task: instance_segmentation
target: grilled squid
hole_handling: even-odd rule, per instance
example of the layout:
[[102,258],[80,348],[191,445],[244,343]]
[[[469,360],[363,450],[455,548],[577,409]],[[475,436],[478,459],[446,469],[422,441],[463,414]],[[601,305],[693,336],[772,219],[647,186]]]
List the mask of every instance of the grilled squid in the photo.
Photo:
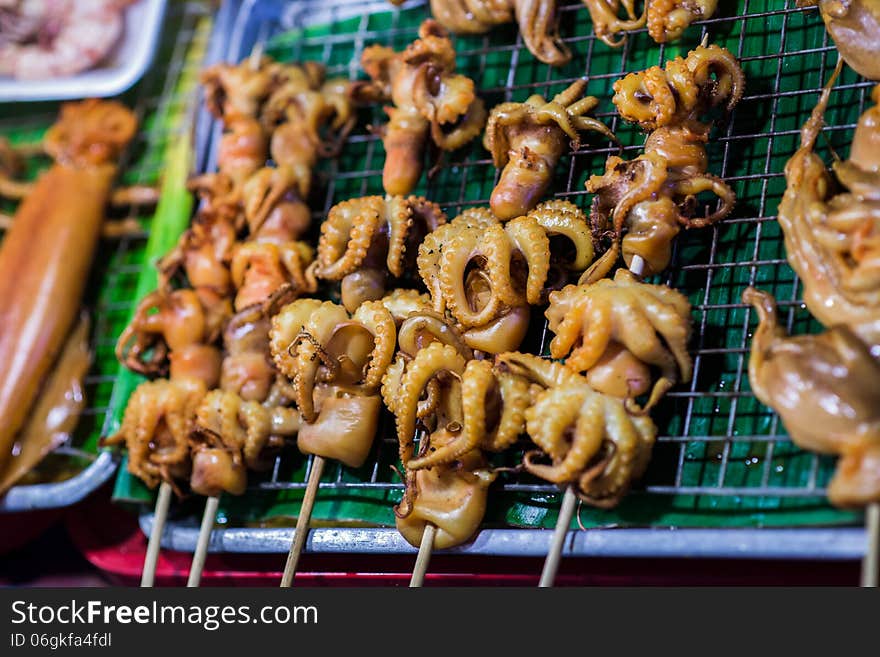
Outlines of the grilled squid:
[[63,105],[59,120],[48,130],[43,147],[55,163],[39,177],[17,209],[12,225],[0,245],[0,470],[10,458],[14,441],[38,395],[41,385],[59,354],[79,314],[82,296],[117,172],[116,160],[136,132],[136,119],[130,111],[118,103],[92,100]]
[[468,143],[482,131],[486,117],[483,101],[476,96],[474,81],[456,72],[455,52],[445,30],[435,20],[425,20],[419,30],[419,38],[400,53],[384,46],[374,45],[364,49],[361,61],[364,70],[372,80],[354,85],[353,97],[366,102],[391,101],[393,105],[385,108],[390,121],[380,129],[386,156],[383,172],[383,186],[386,193],[393,195],[407,195],[414,189],[421,176],[428,138],[441,150],[454,150]]
[[847,63],[862,76],[875,81],[880,80],[880,4],[875,0],[798,0],[798,6],[817,6],[828,31],[841,55]]
[[818,335],[788,336],[778,322],[776,303],[771,295],[749,287],[743,294],[743,302],[753,304],[761,321],[754,335],[749,363],[749,382],[757,398],[778,412],[793,441],[804,449],[840,456],[836,470],[827,490],[828,498],[833,504],[844,507],[861,506],[880,500],[880,365],[866,344],[846,325],[837,325]]

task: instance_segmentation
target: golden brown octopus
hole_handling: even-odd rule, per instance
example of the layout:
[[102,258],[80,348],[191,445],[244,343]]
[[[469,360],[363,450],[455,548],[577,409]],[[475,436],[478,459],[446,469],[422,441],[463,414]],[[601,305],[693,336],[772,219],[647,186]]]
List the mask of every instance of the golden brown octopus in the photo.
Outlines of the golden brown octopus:
[[636,123],[645,130],[651,130],[670,125],[681,125],[690,120],[696,120],[713,108],[723,105],[726,111],[731,111],[740,100],[744,92],[745,80],[744,74],[734,55],[726,49],[713,44],[707,46],[701,45],[689,52],[686,57],[678,57],[666,62],[665,67],[654,66],[642,71],[629,74],[614,83],[613,87],[615,94],[612,99],[620,114],[625,120]]
[[364,464],[375,436],[381,405],[379,390],[384,375],[393,358],[396,344],[396,324],[390,313],[380,301],[365,301],[351,316],[342,306],[313,299],[300,299],[283,307],[272,319],[270,334],[271,353],[278,370],[290,380],[292,395],[303,421],[297,440],[300,451],[340,461],[352,468]]
[[413,267],[417,250],[425,236],[446,223],[446,216],[438,205],[422,197],[370,196],[341,202],[333,207],[322,225],[313,275],[321,279],[341,281],[341,295],[343,304],[351,313],[365,301],[377,300],[384,295],[388,274],[400,278]]
[[718,0],[646,0],[647,25],[648,33],[658,44],[678,39],[692,22],[710,18],[714,13],[718,4]]
[[[668,61],[664,70],[659,67],[628,75],[614,84],[615,94],[613,100],[622,117],[652,131],[647,138],[643,154],[628,162],[615,155],[608,158],[604,175],[590,176],[586,189],[595,194],[591,208],[591,221],[597,241],[610,236],[611,246],[582,279],[591,282],[608,274],[622,252],[628,267],[636,254],[645,261],[644,275],[649,276],[665,269],[669,264],[673,239],[683,228],[701,228],[721,220],[731,212],[736,200],[734,192],[721,178],[709,173],[706,150],[711,124],[699,121],[713,107],[723,105],[728,112],[737,104],[744,91],[744,74],[733,56],[727,50],[712,45],[697,47],[685,57]],[[698,200],[699,194],[707,192],[716,197],[719,206],[713,212]]]
[[778,220],[784,234],[788,261],[803,282],[804,300],[811,313],[826,326],[848,324],[867,341],[876,343],[880,334],[880,108],[880,87],[874,87],[872,98],[875,104],[862,114],[855,129],[849,159],[834,161],[831,176],[820,157],[814,153],[815,142],[823,127],[823,118],[833,83],[832,77],[821,96],[819,102],[801,131],[801,146],[787,163],[785,169],[787,187],[779,207]]
[[486,119],[486,111],[482,100],[476,95],[474,81],[456,72],[455,51],[445,30],[435,21],[428,19],[420,26],[418,39],[401,52],[379,45],[368,46],[364,51],[360,62],[371,81],[356,83],[352,94],[359,100],[368,102],[391,101],[393,105],[385,108],[390,121],[379,130],[386,153],[383,175],[383,189],[390,195],[406,195],[412,192],[421,177],[425,150],[429,137],[433,144],[443,150],[456,150],[480,134]]
[[539,61],[553,65],[562,65],[571,60],[571,53],[559,37],[557,27],[557,0],[431,0],[431,12],[437,22],[454,34],[482,34],[488,32],[493,26],[516,21],[526,47]]
[[560,364],[532,355],[513,352],[496,356],[496,365],[543,388],[525,412],[527,434],[540,450],[527,451],[523,459],[524,470],[553,483],[573,485],[579,498],[589,504],[602,508],[615,507],[626,493],[632,482],[643,474],[649,462],[657,430],[650,417],[643,413],[633,414],[622,399],[594,390],[585,378]]
[[139,305],[132,320],[120,336],[115,350],[118,360],[133,371],[152,376],[169,374],[169,378],[140,383],[128,400],[121,425],[117,433],[103,440],[104,445],[126,444],[128,454],[128,470],[140,478],[150,487],[154,487],[162,480],[169,482],[180,492],[175,481],[187,478],[191,467],[189,443],[197,408],[208,391],[218,383],[221,377],[221,352],[214,344],[225,317],[225,309],[205,308],[194,290],[182,289],[171,292],[158,290],[145,297]]
[[[497,426],[491,427],[484,409],[479,408],[488,394],[499,395],[492,392],[487,377],[477,373],[471,364],[485,361],[467,361],[460,348],[433,336],[417,352],[400,356],[384,378],[382,392],[386,404],[396,417],[400,457],[404,470],[405,493],[395,510],[397,528],[410,544],[419,546],[426,523],[432,523],[437,529],[433,547],[440,549],[456,546],[468,540],[478,529],[485,512],[488,489],[495,477],[478,446],[494,443],[500,448],[516,439],[523,424],[521,407],[528,403],[528,389],[515,395],[508,390],[506,414],[496,405]],[[415,454],[416,418],[428,432],[419,441],[419,452]],[[463,377],[471,366],[470,383],[466,384]],[[419,401],[424,392],[427,396],[425,400]]]
[[[618,37],[621,32],[638,29],[644,27],[646,22],[646,9],[643,10],[641,15],[637,16],[635,10],[635,0],[581,0],[590,13],[595,35],[609,46],[616,47],[623,45],[626,36]],[[621,7],[627,13],[625,18],[620,16]]]
[[841,456],[827,491],[829,500],[837,506],[852,507],[880,501],[880,365],[866,344],[846,325],[835,325],[820,335],[787,336],[783,327],[779,326],[775,299],[767,293],[749,287],[743,294],[743,301],[755,307],[760,321],[752,343],[749,365],[749,380],[756,397],[778,412],[793,441],[804,449]]
[[[602,279],[587,285],[571,285],[550,295],[550,304],[546,312],[550,331],[555,334],[550,344],[550,353],[555,359],[565,358],[565,366],[575,372],[586,373],[586,379],[592,387],[604,393],[629,400],[651,391],[644,410],[653,407],[663,394],[679,381],[689,382],[692,372],[692,362],[687,350],[691,330],[690,305],[686,297],[673,288],[641,282],[633,273],[625,269],[618,269],[613,279]],[[658,368],[660,376],[652,386],[650,368]]]
[[[593,248],[585,218],[577,207],[567,201],[551,201],[539,206],[529,214],[503,224],[486,208],[471,208],[426,237],[419,249],[418,266],[420,274],[429,291],[436,313],[449,313],[462,332],[464,341],[471,347],[491,354],[517,349],[528,327],[529,304],[543,303],[549,291],[548,284],[557,285],[567,279],[567,269],[582,270],[593,258]],[[551,258],[551,238],[567,240],[572,245],[570,261]],[[557,273],[551,276],[551,267],[557,268]],[[558,254],[570,252],[560,248]]]
[[539,95],[532,95],[523,103],[508,102],[497,106],[490,113],[483,142],[486,149],[492,153],[494,166],[503,170],[490,198],[490,208],[499,219],[506,220],[521,216],[534,208],[549,186],[557,164],[565,151],[578,149],[580,145],[580,133],[587,130],[597,132],[616,142],[616,137],[603,123],[586,115],[599,103],[597,98],[583,95],[587,84],[585,80],[577,80],[549,102]]

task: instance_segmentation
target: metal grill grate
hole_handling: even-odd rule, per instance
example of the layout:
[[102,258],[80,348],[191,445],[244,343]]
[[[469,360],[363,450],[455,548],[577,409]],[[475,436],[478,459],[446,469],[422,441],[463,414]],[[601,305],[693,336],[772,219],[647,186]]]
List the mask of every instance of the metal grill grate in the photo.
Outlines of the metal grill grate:
[[[501,26],[485,36],[455,38],[460,72],[473,77],[488,107],[509,100],[521,101],[533,93],[552,96],[579,77],[588,76],[588,92],[601,100],[596,116],[608,123],[625,145],[622,156],[629,159],[641,152],[644,136],[620,120],[611,103],[612,83],[624,75],[687,53],[708,33],[709,41],[728,48],[741,61],[747,77],[746,95],[725,125],[714,127],[708,148],[711,171],[725,178],[737,193],[738,204],[730,218],[706,230],[682,232],[677,241],[671,268],[656,280],[679,288],[692,301],[694,374],[691,384],[673,389],[653,413],[661,433],[648,472],[624,504],[627,516],[605,513],[595,524],[624,522],[653,525],[673,498],[680,515],[699,510],[701,523],[713,512],[819,508],[825,515],[813,522],[848,522],[854,517],[830,510],[822,499],[834,460],[801,451],[791,444],[777,416],[755,400],[748,386],[747,360],[754,317],[740,301],[741,291],[751,283],[775,293],[790,330],[804,333],[818,328],[800,302],[798,282],[788,266],[775,212],[784,189],[783,166],[799,144],[799,131],[837,59],[817,12],[794,7],[794,1],[743,0],[723,4],[714,18],[693,24],[681,42],[657,46],[643,30],[630,33],[625,47],[613,50],[594,37],[588,13],[579,2],[560,2],[561,34],[574,55],[570,64],[557,70],[532,58],[513,26]],[[245,6],[231,35],[228,59],[238,61],[259,41],[274,58],[289,61],[317,60],[328,64],[328,74],[360,78],[359,61],[363,47],[377,42],[400,50],[417,36],[418,24],[430,14],[421,2],[410,3],[394,12],[383,2],[352,3],[341,0],[299,3],[253,3]],[[380,107],[366,108],[340,159],[322,163],[317,176],[317,195],[310,200],[316,225],[333,205],[348,198],[381,193],[382,142],[365,127],[385,121]],[[445,158],[434,177],[415,190],[440,203],[451,217],[467,206],[486,205],[498,174],[478,141]],[[402,491],[391,471],[398,455],[391,419],[387,417],[369,464],[356,471],[338,464],[326,469],[321,491]],[[871,84],[847,70],[836,87],[827,117],[826,141],[844,157],[857,118],[864,109]],[[591,139],[559,165],[553,194],[586,208],[590,198],[583,185],[588,176],[603,171],[606,156],[620,152],[615,145]],[[241,505],[253,504],[256,495],[304,489],[312,461],[291,450],[280,457],[266,479],[255,480]],[[555,508],[558,489],[527,476],[505,473],[497,487],[500,497],[518,496]],[[522,350],[545,354],[550,337],[539,308]],[[234,523],[234,500],[226,520]],[[745,523],[773,523],[765,517]]]
[[[119,367],[114,354],[115,341],[128,319],[139,273],[147,266],[143,256],[148,235],[146,231],[116,240],[103,240],[99,247],[87,289],[85,303],[92,319],[91,347],[95,358],[85,381],[85,390],[88,403],[74,436],[45,460],[27,482],[32,483],[75,477],[97,459],[97,444],[108,417],[113,387]],[[154,64],[136,86],[119,99],[132,108],[138,119],[140,130],[120,160],[121,181],[125,184],[154,184],[159,181],[166,144],[189,135],[174,134],[169,116],[194,99],[182,97],[176,85],[183,74],[193,72],[201,63],[187,60],[186,53],[195,39],[207,40],[210,34],[196,25],[208,9],[200,2],[170,2]],[[59,104],[46,102],[28,105],[17,104],[0,107],[0,133],[15,143],[34,143],[57,118]],[[103,482],[114,471],[108,467],[102,477],[84,477],[80,483],[65,489],[63,504],[72,503]],[[12,510],[10,499],[20,500],[30,509],[50,502],[44,491],[39,495],[26,495],[29,487],[19,489],[4,499],[5,510]],[[152,208],[131,207],[127,213],[148,227]],[[46,159],[27,163],[33,176],[45,164]],[[14,212],[14,204],[4,204],[1,209]]]

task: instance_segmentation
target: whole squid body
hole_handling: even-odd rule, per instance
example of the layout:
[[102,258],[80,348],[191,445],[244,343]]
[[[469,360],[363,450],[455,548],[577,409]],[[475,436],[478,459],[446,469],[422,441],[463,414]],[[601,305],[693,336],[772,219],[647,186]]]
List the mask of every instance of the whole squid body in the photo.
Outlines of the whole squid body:
[[117,172],[115,161],[136,132],[137,123],[133,114],[119,103],[94,100],[64,104],[59,120],[46,133],[44,148],[55,163],[41,175],[18,207],[11,227],[0,245],[0,471],[4,468],[12,452],[15,439],[38,395],[42,385],[79,313],[82,296],[100,234],[105,211]]

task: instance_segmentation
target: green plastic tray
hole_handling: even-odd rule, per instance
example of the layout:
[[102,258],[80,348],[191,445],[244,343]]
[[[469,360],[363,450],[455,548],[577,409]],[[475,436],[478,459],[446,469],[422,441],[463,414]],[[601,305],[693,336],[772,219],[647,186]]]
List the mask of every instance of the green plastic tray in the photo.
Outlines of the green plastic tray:
[[[656,281],[669,283],[688,295],[693,305],[695,373],[692,383],[675,388],[653,412],[661,434],[646,476],[616,510],[582,509],[579,520],[584,526],[663,527],[793,527],[859,524],[863,514],[833,509],[823,497],[835,460],[804,452],[790,443],[777,416],[754,399],[748,385],[746,360],[756,316],[739,302],[743,289],[751,283],[775,293],[789,327],[797,333],[818,330],[801,303],[796,277],[786,263],[783,240],[774,216],[785,185],[782,169],[799,142],[799,133],[838,57],[815,10],[796,9],[793,1],[743,0],[721,4],[716,17],[693,25],[679,42],[658,47],[643,30],[630,35],[625,46],[615,50],[594,38],[588,13],[579,2],[561,2],[561,33],[573,53],[572,62],[558,69],[539,63],[524,47],[513,25],[500,27],[485,36],[455,38],[460,71],[474,78],[488,106],[538,93],[550,97],[581,76],[588,77],[588,92],[601,100],[597,115],[611,126],[625,146],[624,158],[639,154],[645,136],[617,118],[611,100],[613,83],[623,75],[687,53],[708,33],[710,42],[727,47],[739,58],[747,76],[746,96],[725,125],[715,125],[709,146],[710,170],[726,178],[738,195],[736,210],[725,221],[709,229],[681,233],[672,267]],[[232,59],[246,56],[255,41],[266,39],[266,53],[285,61],[317,60],[328,64],[329,73],[362,78],[358,62],[363,47],[377,42],[401,49],[415,38],[419,24],[429,13],[424,6],[366,14],[344,12],[352,3],[328,0],[309,12],[274,15],[264,7],[238,19]],[[373,460],[359,470],[333,465],[326,469],[313,515],[315,525],[393,526],[392,505],[400,498],[401,487],[391,467],[397,461],[391,421],[387,421],[376,443]],[[291,447],[268,476],[254,477],[245,496],[222,498],[218,522],[228,527],[290,526],[298,513],[310,461]],[[368,194],[381,194],[382,144],[366,127],[386,120],[380,107],[362,109],[359,122],[340,159],[321,163],[311,203],[317,224],[335,202]],[[478,139],[444,159],[436,175],[415,190],[442,204],[451,216],[467,206],[487,204],[497,173]],[[554,527],[560,497],[558,490],[526,476],[504,473],[491,491],[485,527]],[[869,97],[871,85],[846,69],[833,94],[823,146],[846,156],[853,126]],[[590,199],[583,185],[591,174],[603,172],[606,157],[618,149],[592,137],[579,151],[561,160],[552,193],[588,209]],[[192,525],[201,512],[201,500],[189,499],[175,506],[171,521]],[[540,310],[534,311],[533,329],[523,348],[543,353],[547,339]],[[149,501],[130,481],[124,487],[130,499]],[[514,464],[517,454],[501,456],[499,463]],[[321,25],[299,23],[320,16]]]

